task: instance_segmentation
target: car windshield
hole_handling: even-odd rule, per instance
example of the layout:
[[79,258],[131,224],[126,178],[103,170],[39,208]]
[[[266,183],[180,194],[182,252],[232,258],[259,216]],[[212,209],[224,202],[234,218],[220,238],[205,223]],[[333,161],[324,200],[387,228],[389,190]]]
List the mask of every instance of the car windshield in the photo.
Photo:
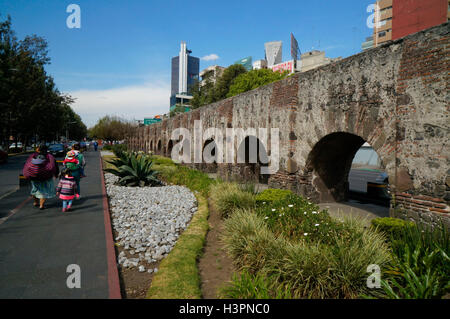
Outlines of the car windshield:
[[353,164],[367,165],[374,166],[379,166],[381,165],[380,160],[378,155],[374,149],[370,147],[361,147],[357,152],[353,160]]

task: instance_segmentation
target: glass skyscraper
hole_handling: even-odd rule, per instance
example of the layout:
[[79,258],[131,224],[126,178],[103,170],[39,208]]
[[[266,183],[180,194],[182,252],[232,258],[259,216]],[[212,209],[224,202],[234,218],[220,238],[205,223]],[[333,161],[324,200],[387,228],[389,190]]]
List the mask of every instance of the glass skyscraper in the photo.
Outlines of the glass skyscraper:
[[177,104],[182,105],[189,105],[190,98],[192,100],[191,88],[195,81],[199,79],[199,75],[200,59],[189,55],[192,51],[187,50],[186,43],[181,41],[181,46],[179,56],[173,57],[171,65],[171,87],[170,108],[173,109]]

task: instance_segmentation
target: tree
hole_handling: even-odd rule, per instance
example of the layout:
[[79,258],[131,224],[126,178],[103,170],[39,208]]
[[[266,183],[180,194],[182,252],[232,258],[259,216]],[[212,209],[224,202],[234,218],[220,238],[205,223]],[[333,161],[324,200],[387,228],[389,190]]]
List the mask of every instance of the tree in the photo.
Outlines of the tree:
[[260,69],[256,70],[252,70],[246,73],[242,74],[235,78],[233,82],[230,87],[227,97],[231,97],[250,90],[255,89],[259,87],[282,79],[288,75],[289,73],[286,71],[282,73],[278,72],[274,72],[269,69]]
[[214,101],[218,101],[226,98],[230,88],[234,81],[238,76],[247,72],[244,66],[238,64],[234,64],[225,69],[222,75],[218,80],[215,86],[214,95]]
[[19,41],[11,27],[11,19],[9,15],[5,21],[0,21],[0,138],[3,144],[7,143],[11,134],[16,141],[21,140],[26,145],[31,138],[39,135],[40,141],[53,141],[65,134],[67,123],[72,122],[71,127],[76,137],[81,138],[85,135],[87,130],[80,117],[71,109],[70,105],[74,100],[70,97],[59,92],[55,85],[53,78],[46,73],[45,65],[51,63],[48,54],[48,44],[44,39],[35,35],[28,36]]
[[98,121],[95,126],[89,129],[89,136],[105,140],[110,141],[122,140],[129,136],[136,127],[136,125],[131,122],[115,116],[111,116],[107,115],[100,119]]
[[215,85],[211,79],[206,79],[204,84],[202,86],[198,80],[193,85],[191,89],[193,96],[190,103],[193,109],[219,101],[227,97],[230,87],[235,79],[240,75],[245,73],[248,71],[243,66],[239,64],[231,65],[231,66],[224,70],[223,74],[217,80]]

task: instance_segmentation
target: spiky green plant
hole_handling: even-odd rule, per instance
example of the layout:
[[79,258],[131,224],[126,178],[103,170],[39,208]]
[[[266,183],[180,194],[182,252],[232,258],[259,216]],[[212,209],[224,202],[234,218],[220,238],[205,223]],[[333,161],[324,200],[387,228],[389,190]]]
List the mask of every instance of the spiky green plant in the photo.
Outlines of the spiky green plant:
[[450,292],[450,238],[446,226],[443,224],[433,229],[418,225],[415,227],[408,227],[401,230],[400,237],[391,236],[390,244],[392,248],[393,260],[392,269],[386,273],[387,278],[382,280],[382,287],[388,298],[401,299],[423,299],[440,298]]
[[143,154],[130,153],[126,152],[121,152],[117,158],[107,162],[116,168],[105,168],[104,171],[111,173],[119,177],[118,184],[122,186],[157,186],[162,184],[157,177],[158,171],[152,169],[153,163],[150,157]]

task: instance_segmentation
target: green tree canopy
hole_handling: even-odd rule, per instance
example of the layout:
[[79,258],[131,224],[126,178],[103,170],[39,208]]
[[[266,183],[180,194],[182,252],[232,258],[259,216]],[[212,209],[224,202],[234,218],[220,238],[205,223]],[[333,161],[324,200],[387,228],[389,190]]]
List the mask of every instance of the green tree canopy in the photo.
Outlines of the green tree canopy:
[[89,129],[89,136],[109,141],[113,141],[122,140],[129,136],[134,129],[137,125],[131,122],[116,116],[111,116],[107,115],[98,120],[95,126]]
[[255,89],[259,87],[282,79],[288,75],[289,73],[286,71],[282,73],[278,72],[274,72],[269,69],[260,69],[256,70],[252,70],[248,72],[241,74],[235,78],[233,82],[230,87],[227,97],[231,97],[247,91]]
[[70,104],[74,101],[69,95],[64,95],[56,88],[53,78],[46,73],[44,66],[51,62],[48,53],[48,44],[44,39],[35,35],[27,36],[22,40],[18,40],[11,26],[11,19],[9,15],[5,21],[0,21],[0,141],[4,144],[8,143],[10,136],[27,144],[32,137],[39,137],[39,141],[49,141],[56,140],[65,135],[67,130],[72,133],[72,137],[80,139],[85,136],[87,130],[80,117],[71,109]]
[[216,84],[210,78],[206,79],[202,86],[199,81],[195,82],[191,89],[193,95],[193,99],[191,101],[191,107],[195,109],[196,108],[219,101],[227,97],[230,87],[234,80],[236,78],[240,75],[246,73],[247,71],[244,66],[239,64],[235,64],[230,66],[224,70],[222,75],[217,79]]

